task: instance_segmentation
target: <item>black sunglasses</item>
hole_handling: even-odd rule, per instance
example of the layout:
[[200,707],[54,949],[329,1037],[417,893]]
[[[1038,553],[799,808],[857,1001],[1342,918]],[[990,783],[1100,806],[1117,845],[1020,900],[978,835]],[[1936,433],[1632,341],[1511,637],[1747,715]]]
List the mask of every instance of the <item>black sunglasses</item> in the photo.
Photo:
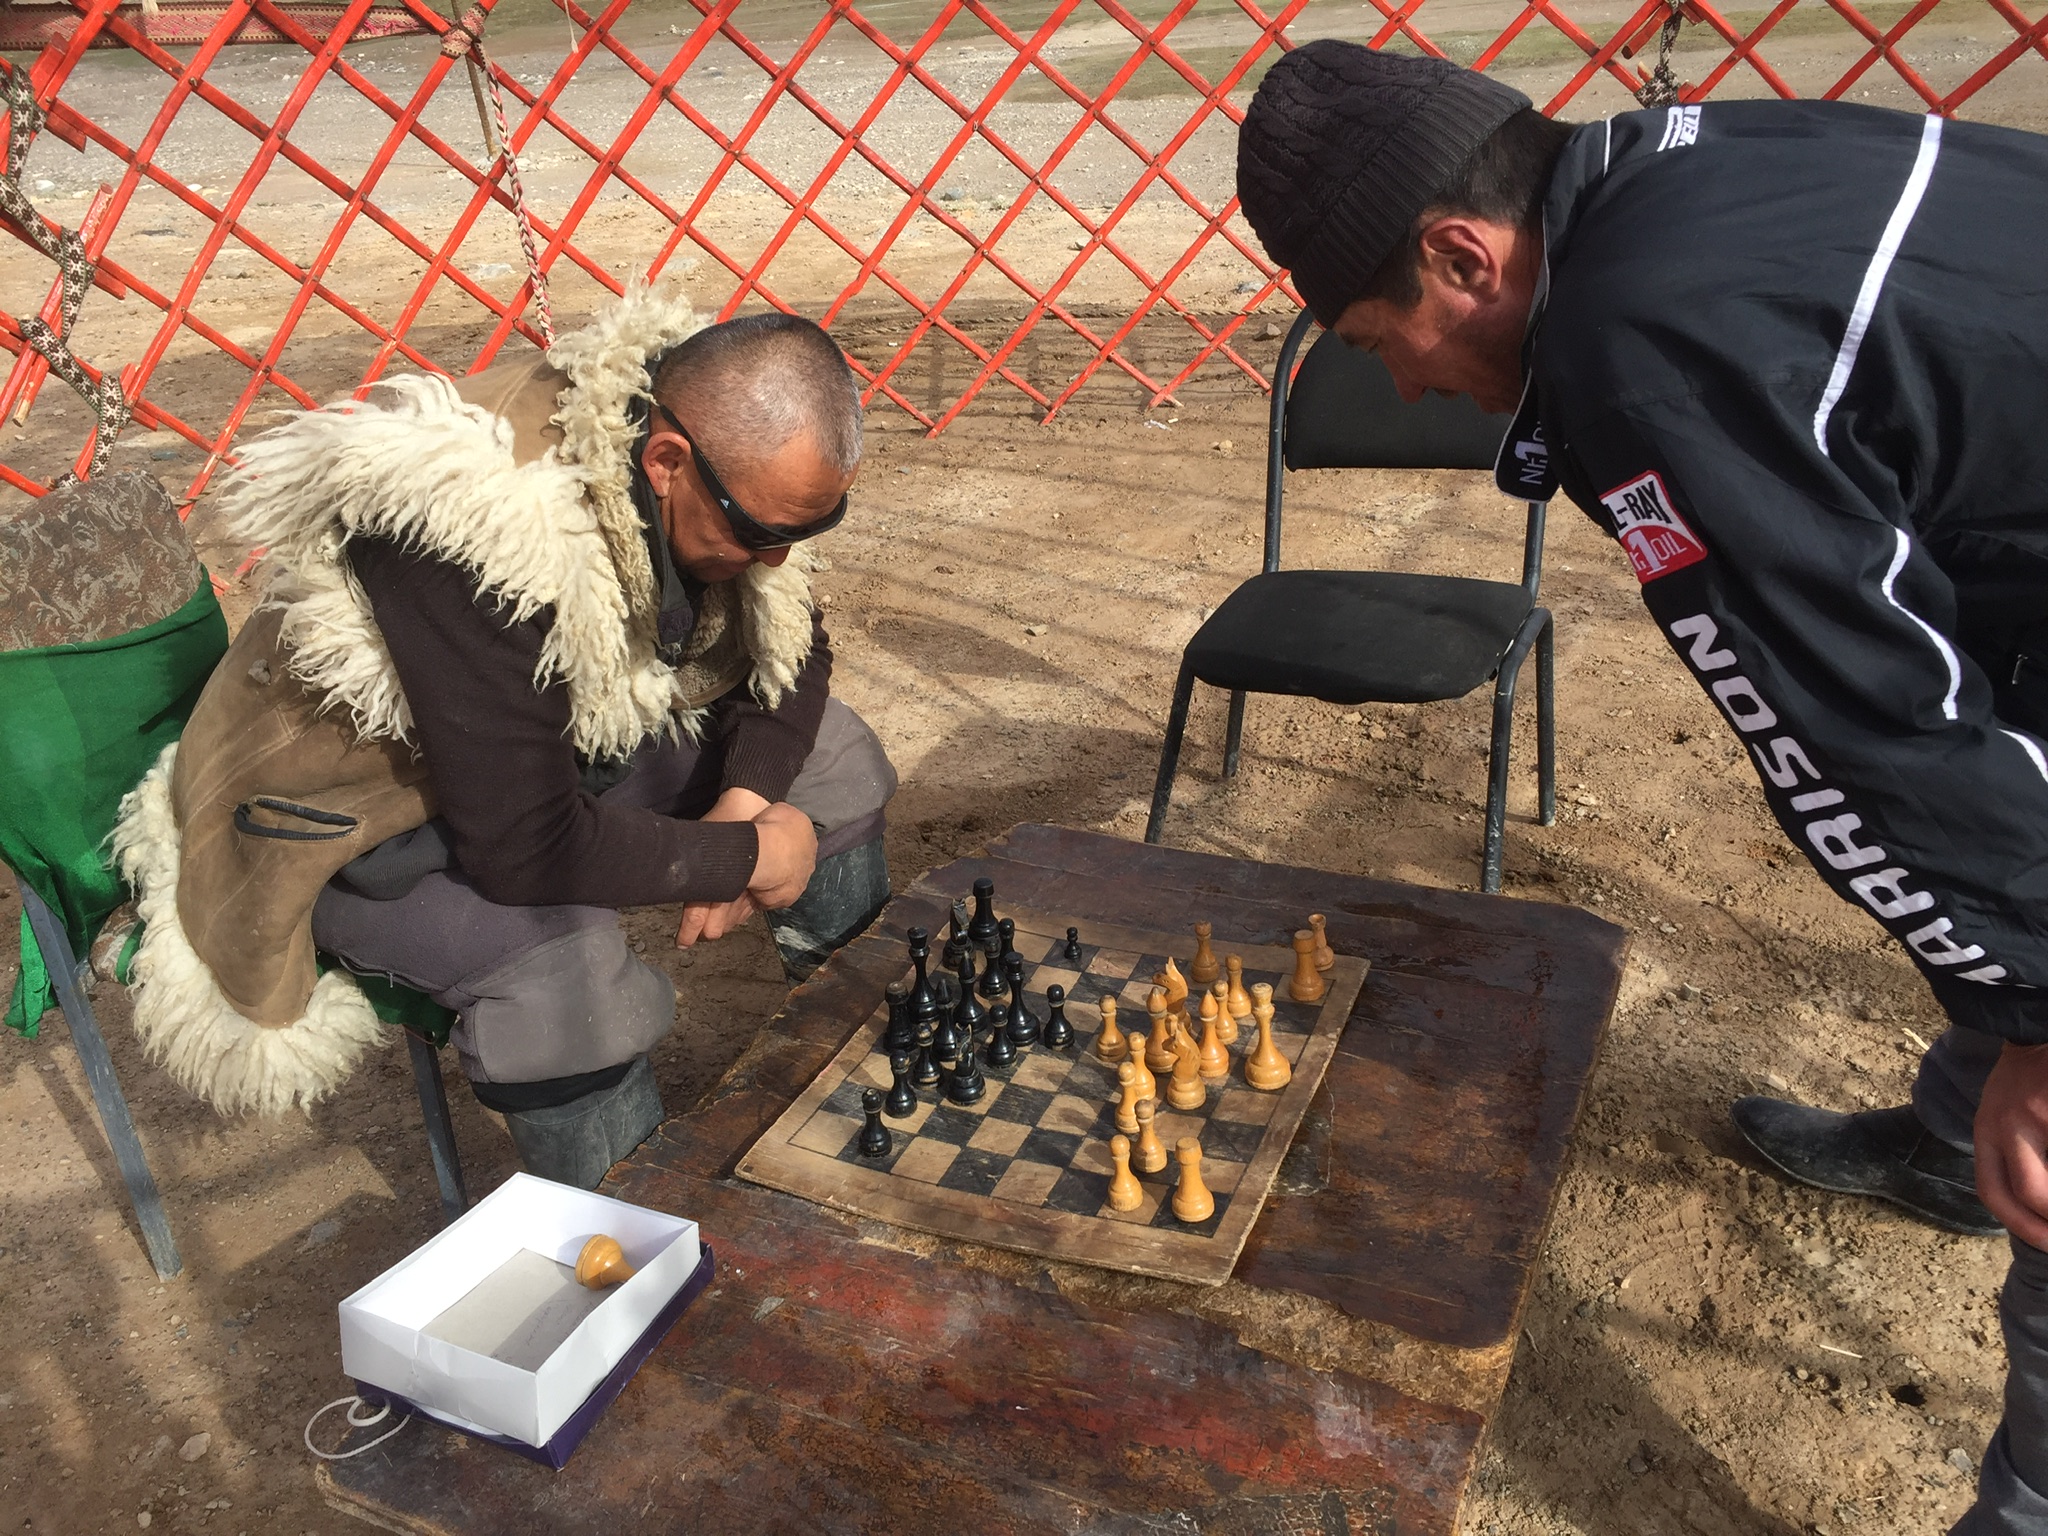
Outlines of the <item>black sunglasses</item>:
[[842,521],[848,510],[849,496],[842,496],[836,507],[819,519],[797,527],[775,526],[761,523],[746,512],[724,486],[688,431],[670,409],[657,400],[653,406],[689,445],[694,464],[707,489],[725,517],[736,542],[751,553],[786,548],[829,531]]

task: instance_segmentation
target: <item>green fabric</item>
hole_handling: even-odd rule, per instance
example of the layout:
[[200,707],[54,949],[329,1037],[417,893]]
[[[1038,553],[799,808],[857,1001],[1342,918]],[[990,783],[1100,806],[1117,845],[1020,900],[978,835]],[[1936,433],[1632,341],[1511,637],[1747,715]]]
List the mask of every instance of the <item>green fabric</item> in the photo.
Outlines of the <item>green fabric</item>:
[[[75,954],[84,957],[105,919],[127,894],[103,847],[115,822],[119,802],[179,734],[228,644],[227,624],[204,570],[197,592],[180,610],[155,624],[105,642],[0,652],[0,857],[61,916]],[[4,1026],[33,1037],[55,994],[24,914],[21,935],[21,968],[4,1017]]]

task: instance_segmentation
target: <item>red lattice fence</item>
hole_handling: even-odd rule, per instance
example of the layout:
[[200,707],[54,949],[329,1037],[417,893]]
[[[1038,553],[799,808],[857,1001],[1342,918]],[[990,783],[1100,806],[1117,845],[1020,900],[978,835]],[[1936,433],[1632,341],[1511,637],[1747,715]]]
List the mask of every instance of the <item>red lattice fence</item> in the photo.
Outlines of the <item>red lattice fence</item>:
[[[1334,34],[1451,56],[1510,78],[1550,110],[1596,115],[1633,106],[1662,36],[1686,101],[1714,92],[1845,97],[2022,120],[2042,93],[2048,22],[2005,0],[1783,0],[1752,13],[1681,0],[1370,0],[1370,6],[1287,0],[828,0],[615,0],[597,15],[560,0],[485,0],[458,25],[420,0],[166,0],[152,12],[113,0],[73,0],[0,12],[8,144],[0,222],[19,246],[0,268],[0,416],[16,424],[0,483],[37,494],[56,473],[96,471],[122,431],[193,470],[187,498],[199,495],[246,423],[362,388],[392,368],[467,371],[490,363],[516,331],[539,343],[553,307],[576,314],[634,275],[680,275],[705,311],[771,303],[881,336],[855,358],[869,390],[937,432],[994,384],[1049,418],[1107,370],[1162,403],[1205,368],[1267,381],[1240,343],[1260,306],[1293,297],[1236,214],[1229,168],[1235,124],[1260,70],[1301,37]],[[942,390],[910,387],[908,366],[935,348],[952,354]],[[91,407],[82,427],[76,405],[36,404],[50,371]],[[1045,327],[1065,343],[1046,363]]]

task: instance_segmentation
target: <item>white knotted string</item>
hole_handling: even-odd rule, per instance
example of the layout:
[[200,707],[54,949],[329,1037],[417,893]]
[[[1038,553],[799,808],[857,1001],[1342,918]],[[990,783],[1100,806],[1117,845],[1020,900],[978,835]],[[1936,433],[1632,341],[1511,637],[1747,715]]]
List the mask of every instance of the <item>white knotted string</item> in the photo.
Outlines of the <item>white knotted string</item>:
[[312,1434],[313,1427],[323,1415],[335,1408],[349,1405],[346,1416],[349,1425],[358,1428],[373,1427],[390,1414],[389,1403],[378,1406],[375,1412],[366,1417],[358,1417],[357,1409],[370,1407],[360,1396],[349,1396],[328,1403],[314,1413],[305,1426],[304,1439],[307,1449],[318,1458],[329,1461],[350,1459],[390,1440],[404,1428],[413,1415],[409,1412],[389,1431],[352,1450],[337,1452],[324,1451],[313,1443]]

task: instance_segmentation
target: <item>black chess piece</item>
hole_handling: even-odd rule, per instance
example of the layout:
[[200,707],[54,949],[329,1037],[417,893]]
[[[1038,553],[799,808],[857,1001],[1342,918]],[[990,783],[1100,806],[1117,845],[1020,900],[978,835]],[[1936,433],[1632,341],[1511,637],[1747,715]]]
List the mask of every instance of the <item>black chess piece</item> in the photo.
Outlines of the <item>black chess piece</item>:
[[909,990],[903,983],[892,983],[885,989],[890,1016],[883,1037],[883,1048],[892,1053],[907,1052],[915,1047],[915,1026],[910,1017],[908,1005]]
[[989,1068],[996,1070],[1008,1069],[1015,1061],[1017,1052],[1008,1035],[1001,1015],[992,1012],[989,1019],[993,1025],[982,1059]]
[[910,1055],[900,1052],[892,1055],[890,1061],[893,1083],[885,1101],[886,1112],[893,1118],[905,1118],[914,1112],[918,1101],[910,1082],[911,1060]]
[[997,957],[1001,941],[999,936],[991,945],[984,957],[984,967],[976,988],[980,996],[989,1006],[991,1012],[997,1012],[1006,994],[1006,981]]
[[958,1055],[963,1048],[971,1050],[971,1034],[963,1042],[963,1035],[951,1014],[942,1014],[933,1029],[932,1038],[932,1048],[934,1055],[942,1061],[948,1057]]
[[1016,926],[1013,920],[1005,918],[998,921],[998,947],[996,957],[997,967],[1008,977],[1008,956],[1019,953],[1015,945],[1015,936]]
[[920,927],[913,927],[908,930],[909,954],[915,973],[909,996],[910,1017],[915,1025],[934,1024],[941,1014],[936,996],[933,992],[927,974],[930,955],[928,931]]
[[949,1015],[953,1010],[957,1001],[957,981],[942,969],[938,969],[930,976],[930,986],[941,1015]]
[[994,911],[994,882],[983,877],[973,883],[974,914],[967,928],[967,937],[974,946],[985,951],[990,949],[997,936],[997,921]]
[[1050,1049],[1065,1049],[1072,1045],[1074,1037],[1073,1028],[1064,1011],[1066,995],[1063,987],[1057,983],[1047,987],[1046,996],[1048,1011],[1042,1033],[1042,1043]]
[[864,1158],[877,1159],[887,1157],[893,1148],[893,1139],[890,1131],[882,1122],[883,1095],[876,1089],[866,1089],[861,1098],[866,1121],[859,1135],[858,1152]]
[[970,1047],[955,1063],[946,1087],[946,1096],[951,1102],[962,1105],[970,1105],[980,1100],[986,1093],[986,1081],[982,1074],[974,1053]]
[[938,1086],[941,1080],[939,1066],[933,1051],[933,1033],[930,1025],[919,1026],[911,1066],[911,1081],[919,1089],[929,1089]]
[[1013,1046],[1022,1049],[1037,1043],[1041,1036],[1040,1020],[1027,1009],[1024,997],[1023,978],[1024,961],[1020,954],[1012,950],[1006,957],[1005,978],[1009,996],[1008,1014],[1003,1031]]
[[987,1013],[975,996],[973,951],[964,948],[958,963],[952,1017],[954,1023],[963,1033],[970,1043],[985,1025]]
[[1078,964],[1081,959],[1081,948],[1077,928],[1071,926],[1066,929],[1066,938],[1062,953],[1067,961]]
[[950,972],[957,972],[961,958],[970,945],[967,933],[969,922],[966,901],[954,900],[951,908],[949,933],[941,956],[941,969]]

